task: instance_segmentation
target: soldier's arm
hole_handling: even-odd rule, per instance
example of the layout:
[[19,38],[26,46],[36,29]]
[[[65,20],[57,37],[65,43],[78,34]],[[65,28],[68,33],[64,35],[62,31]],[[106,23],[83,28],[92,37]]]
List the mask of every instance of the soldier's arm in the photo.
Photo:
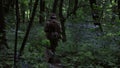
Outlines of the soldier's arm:
[[45,32],[49,32],[49,22],[47,21],[45,25],[44,30]]

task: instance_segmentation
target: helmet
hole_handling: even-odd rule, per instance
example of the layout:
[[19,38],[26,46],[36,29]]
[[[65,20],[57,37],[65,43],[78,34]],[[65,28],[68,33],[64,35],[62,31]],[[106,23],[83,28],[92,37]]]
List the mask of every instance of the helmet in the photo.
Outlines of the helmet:
[[50,17],[50,19],[56,19],[57,18],[55,14],[53,12]]

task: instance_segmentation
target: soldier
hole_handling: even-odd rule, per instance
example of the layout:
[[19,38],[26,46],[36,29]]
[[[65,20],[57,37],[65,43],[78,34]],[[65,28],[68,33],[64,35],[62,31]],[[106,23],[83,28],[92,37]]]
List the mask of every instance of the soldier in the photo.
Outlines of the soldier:
[[53,14],[49,17],[51,18],[46,22],[44,31],[45,31],[47,39],[50,41],[50,45],[49,49],[54,53],[56,48],[58,45],[58,43],[61,38],[61,26],[59,22],[57,21],[56,16],[57,15]]

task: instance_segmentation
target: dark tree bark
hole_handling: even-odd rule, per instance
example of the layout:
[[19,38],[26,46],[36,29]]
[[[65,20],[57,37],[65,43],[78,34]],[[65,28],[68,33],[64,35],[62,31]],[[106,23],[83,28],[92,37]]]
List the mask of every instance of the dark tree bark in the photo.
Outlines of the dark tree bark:
[[[63,38],[62,41],[65,42],[67,41],[65,30],[66,29],[65,26],[65,22],[67,18],[73,14],[74,15],[75,15],[78,8],[79,8],[78,5],[78,0],[75,0],[74,3],[74,7],[71,9],[73,9],[70,13],[69,10],[70,11],[68,7],[68,9],[67,13],[68,11],[67,15],[68,16],[63,15],[62,9],[63,7],[64,0],[60,0],[59,7],[59,15],[62,29],[62,34]],[[69,8],[70,6],[70,2],[71,0],[69,2]]]
[[23,23],[25,23],[25,9],[23,9],[22,12],[22,19],[23,17],[22,22]]
[[[96,5],[96,0],[89,0],[90,2],[90,6],[92,10],[92,15],[94,20],[96,21],[99,17],[97,12],[95,8],[95,7],[97,4]],[[96,23],[95,21],[94,23]]]
[[76,12],[78,8],[78,0],[74,0],[75,2],[74,1],[75,5],[74,3],[73,15],[77,16],[76,15]]
[[56,14],[58,2],[58,0],[54,0],[52,11],[52,13],[55,13]]
[[33,0],[30,0],[29,3],[29,7],[30,13],[31,15],[32,7]]
[[60,0],[60,1],[59,5],[60,3],[59,8],[59,15],[61,24],[62,32],[63,39],[62,40],[64,43],[66,40],[66,35],[65,30],[65,26],[64,22],[65,24],[65,19],[63,15],[62,8],[63,8],[63,4],[64,0]]
[[118,14],[120,20],[120,0],[118,0]]
[[[75,7],[71,8],[72,10],[73,11],[69,10],[70,8],[68,8],[67,13],[68,11],[68,13],[66,17],[67,18],[73,14],[74,15],[76,15],[76,12],[80,6],[79,7],[79,3],[78,0],[74,0],[74,6]],[[69,2],[69,4],[72,4],[70,2],[71,0]],[[70,5],[68,6],[70,7]]]
[[67,16],[68,16],[71,10],[70,11],[71,6],[71,2],[73,1],[69,0],[68,1],[68,5],[67,12]]
[[[21,22],[24,23],[25,23],[25,5],[23,4],[20,5],[21,13],[19,12],[19,15],[21,15]],[[19,11],[19,9],[17,10]],[[18,4],[18,6],[19,6],[19,5]]]
[[44,22],[45,16],[44,18],[45,6],[45,0],[40,0],[40,12],[39,23],[40,23]]
[[4,15],[8,14],[10,9],[13,8],[14,8],[15,2],[14,0],[2,0],[0,1],[3,5],[3,7],[4,13],[3,11]]
[[89,0],[91,9],[92,11],[92,15],[94,22],[95,27],[96,26],[100,26],[99,27],[101,31],[102,33],[103,31],[102,26],[99,19],[100,19],[99,13],[97,12],[99,12],[96,8],[95,10],[96,5],[97,7],[96,0]]
[[12,0],[10,1],[11,3],[11,7],[13,7],[14,9],[15,1],[16,0]]
[[5,30],[6,25],[4,15],[4,11],[3,4],[4,6],[3,1],[4,0],[1,0],[0,3],[0,50],[2,50],[6,48],[9,48],[7,43],[6,34],[6,30],[5,32],[6,28]]
[[[10,0],[6,1],[7,3],[6,8],[7,6],[7,10],[8,9],[12,8],[10,7],[14,8],[15,4],[15,0]],[[10,8],[8,8],[8,7],[9,7]]]
[[[114,24],[116,17],[116,16],[118,12],[117,13],[118,7],[116,5],[112,5],[112,14],[111,23]],[[117,3],[116,0],[114,0],[114,3]],[[113,4],[112,1],[113,0],[111,0],[111,4]]]
[[17,60],[17,45],[18,41],[17,43],[18,37],[18,29],[20,21],[20,17],[19,10],[18,0],[16,0],[16,9],[15,7],[16,15],[16,25],[15,36],[15,40],[14,53],[14,68],[17,68],[16,62]]
[[18,58],[20,58],[20,57],[22,54],[24,50],[26,44],[27,38],[28,40],[29,33],[33,23],[36,11],[36,10],[39,0],[36,0],[34,4],[33,13],[32,11],[32,16],[30,18],[29,25],[28,25],[26,33],[21,46]]

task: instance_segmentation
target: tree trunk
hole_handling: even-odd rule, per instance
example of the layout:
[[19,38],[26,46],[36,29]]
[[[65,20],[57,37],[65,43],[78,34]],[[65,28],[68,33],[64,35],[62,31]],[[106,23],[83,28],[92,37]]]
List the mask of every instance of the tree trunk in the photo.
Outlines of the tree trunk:
[[54,0],[52,11],[52,13],[56,13],[57,9],[58,0]]
[[44,13],[45,11],[45,0],[40,0],[40,12],[39,23],[41,23],[45,21]]
[[63,38],[62,41],[65,42],[67,41],[66,37],[65,28],[65,19],[63,15],[62,8],[63,8],[63,4],[64,0],[60,0],[59,11],[60,22],[61,22],[62,34]]
[[71,10],[70,11],[71,5],[71,0],[68,0],[68,5],[67,12],[67,16],[68,16]]
[[[112,14],[111,23],[114,24],[116,17],[117,13],[117,9],[118,10],[116,5],[113,5],[113,4],[112,0],[111,0],[112,8]],[[117,3],[115,0],[114,1],[114,3]]]
[[97,26],[99,26],[99,28],[101,31],[102,33],[103,31],[102,26],[100,22],[100,17],[97,9],[95,9],[96,5],[97,7],[96,0],[89,0],[91,9],[92,11],[92,16],[94,21],[94,25]]
[[[76,12],[79,7],[78,6],[78,0],[75,0],[74,3],[74,7],[73,7],[71,12],[70,9],[71,4],[70,6],[71,2],[70,1],[72,0],[69,0],[69,6],[67,12],[67,16],[64,15],[63,17],[63,11],[62,13],[63,9],[62,11],[64,0],[60,0],[59,7],[59,15],[62,29],[62,34],[63,38],[62,41],[65,42],[67,41],[65,30],[66,29],[65,26],[65,22],[67,18],[73,14],[74,15],[76,15]],[[70,12],[69,13],[69,11],[70,11]]]
[[[25,8],[24,4],[21,4],[20,8],[21,6],[21,11],[22,23],[25,23]],[[20,11],[18,14],[20,15]],[[19,5],[18,4],[18,6],[19,6]],[[18,10],[19,12],[19,9]]]
[[20,21],[19,6],[18,3],[19,5],[18,0],[16,0],[16,9],[15,7],[16,15],[16,25],[15,36],[15,40],[14,53],[14,68],[17,68],[16,61],[17,63],[17,45],[18,41],[17,43],[18,37],[18,29]]
[[15,0],[11,0],[11,7],[15,8],[14,7],[15,3]]
[[33,0],[30,0],[29,3],[29,5],[30,15],[32,11],[32,6]]
[[20,58],[20,57],[22,54],[24,50],[26,44],[27,38],[28,40],[29,33],[33,23],[36,11],[36,10],[39,0],[36,0],[34,4],[33,13],[32,11],[32,16],[30,17],[30,21],[28,26],[27,29],[26,33],[21,46],[18,58]]
[[[96,0],[88,0],[90,1],[90,5],[92,12],[92,16],[95,21],[96,21],[99,17],[97,13],[97,9],[96,11],[95,7],[97,4],[96,5]],[[97,22],[93,22],[95,23]]]
[[9,65],[7,64],[6,63],[6,59],[7,61],[6,55],[8,47],[9,48],[7,43],[6,34],[6,27],[5,29],[6,26],[5,19],[4,15],[5,17],[4,10],[6,8],[2,7],[6,5],[2,2],[5,0],[0,0],[0,55],[6,56],[4,57],[0,57],[0,59],[4,59],[0,61],[2,66],[4,67],[2,68],[6,68],[5,67]]
[[75,0],[74,4],[75,2],[74,6],[73,15],[77,16],[76,15],[76,11],[78,7],[78,0]]
[[5,32],[6,28],[5,30],[6,25],[4,15],[4,10],[3,5],[4,5],[1,0],[0,5],[0,50],[2,50],[6,48],[9,48],[7,43],[6,34],[6,30]]
[[65,29],[66,29],[65,26],[65,19],[62,19],[61,22],[62,30],[62,34],[63,38],[62,41],[65,42],[67,41]]
[[120,20],[120,0],[118,0],[118,14]]

